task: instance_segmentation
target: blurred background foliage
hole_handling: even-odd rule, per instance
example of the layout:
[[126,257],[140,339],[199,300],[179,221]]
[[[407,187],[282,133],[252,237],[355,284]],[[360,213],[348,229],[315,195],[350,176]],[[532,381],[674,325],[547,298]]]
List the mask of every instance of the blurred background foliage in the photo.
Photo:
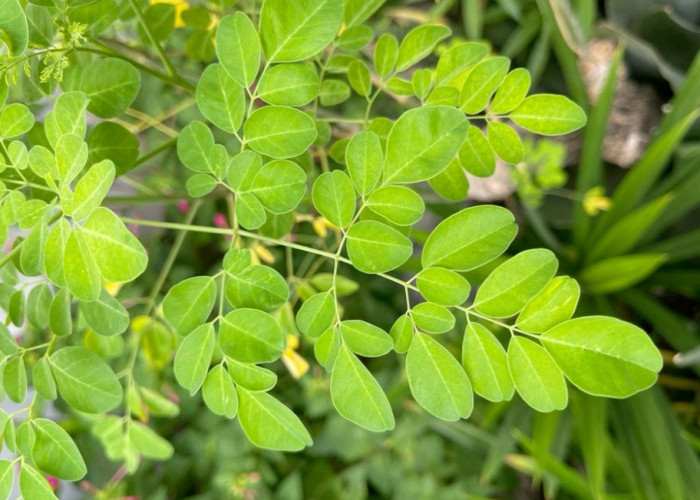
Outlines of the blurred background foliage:
[[[88,498],[109,499],[132,496],[142,499],[242,500],[387,499],[577,499],[692,500],[700,493],[700,379],[700,306],[700,129],[696,119],[700,102],[700,3],[695,0],[444,0],[437,2],[387,1],[369,23],[375,31],[401,34],[417,24],[432,22],[449,25],[457,39],[482,40],[532,73],[535,90],[566,93],[588,110],[589,122],[583,131],[562,141],[527,139],[525,159],[517,166],[499,165],[493,178],[471,179],[469,199],[448,205],[436,198],[429,208],[442,217],[478,200],[502,203],[515,213],[521,229],[512,251],[543,245],[558,254],[564,271],[580,280],[584,293],[577,314],[612,314],[645,327],[664,354],[667,363],[656,387],[623,402],[588,397],[572,388],[570,408],[562,412],[538,415],[517,399],[498,405],[479,400],[471,419],[454,423],[439,422],[413,404],[396,359],[374,360],[371,368],[388,390],[398,421],[394,432],[374,435],[347,422],[331,410],[327,376],[315,363],[301,378],[282,376],[279,395],[309,424],[316,445],[299,454],[274,453],[252,448],[237,425],[202,410],[202,401],[177,390],[168,362],[174,341],[167,330],[148,332],[138,379],[179,401],[180,412],[166,401],[141,395],[153,423],[175,446],[175,458],[165,463],[144,461],[134,475],[126,476],[105,458],[98,443],[81,421],[71,422],[89,463],[97,465],[83,485]],[[157,34],[174,54],[186,55],[177,71],[184,80],[195,82],[204,62],[212,61],[214,20],[233,5],[235,0],[191,1],[169,0],[142,4]],[[163,92],[162,82],[145,78],[139,105],[144,114],[132,114],[129,129],[147,128],[141,139],[152,146],[161,144],[190,119],[193,101]],[[402,300],[387,283],[357,274],[360,289],[344,303],[353,318],[369,317],[386,329],[401,311]],[[171,275],[172,282],[209,271],[221,258],[227,246],[215,237],[195,233],[187,238]],[[156,166],[139,172],[140,189],[169,194],[173,201],[183,192],[184,174],[177,170],[173,148],[162,147],[153,156]],[[134,296],[147,292],[176,235],[154,233],[148,243],[152,274],[131,285]],[[38,68],[30,63],[23,91],[31,100],[51,92],[51,83],[38,83]],[[122,338],[92,337],[85,342],[108,357],[123,352]],[[341,114],[361,114],[364,102],[351,98],[338,105]],[[196,217],[209,225],[225,207],[203,206]],[[400,103],[384,97],[375,105],[387,114]],[[312,360],[312,346],[301,345],[295,356]],[[160,217],[176,219],[182,217],[174,203]],[[282,261],[283,254],[261,250],[262,259]],[[469,281],[476,284],[486,272],[475,272]],[[177,113],[178,127],[169,128],[168,120]],[[121,43],[118,32],[101,35]],[[124,42],[121,49],[136,52],[139,48]],[[124,22],[131,16],[125,8],[119,15]],[[281,376],[288,370],[281,364],[275,368]],[[313,283],[298,283],[301,293]],[[132,215],[149,209],[131,207]],[[452,347],[459,350],[456,334]]]

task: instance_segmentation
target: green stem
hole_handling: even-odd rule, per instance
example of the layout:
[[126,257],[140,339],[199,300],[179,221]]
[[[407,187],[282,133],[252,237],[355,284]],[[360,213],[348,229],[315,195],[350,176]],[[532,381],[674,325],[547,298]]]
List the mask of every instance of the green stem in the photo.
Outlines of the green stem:
[[177,72],[168,57],[161,45],[154,35],[139,5],[135,0],[128,0],[137,17],[149,40],[156,50],[161,60],[167,69],[168,72],[171,77],[177,76]]
[[154,157],[163,152],[169,149],[177,144],[177,137],[174,137],[151,150],[136,159],[133,165],[128,168],[124,173],[127,173],[132,170],[142,165]]

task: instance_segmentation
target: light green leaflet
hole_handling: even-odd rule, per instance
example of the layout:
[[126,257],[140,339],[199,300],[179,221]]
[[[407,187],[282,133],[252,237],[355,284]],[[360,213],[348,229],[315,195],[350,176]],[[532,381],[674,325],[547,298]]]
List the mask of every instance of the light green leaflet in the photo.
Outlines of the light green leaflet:
[[584,268],[578,275],[584,290],[592,294],[603,294],[625,289],[642,280],[651,274],[666,261],[666,256],[662,254],[631,254],[602,260]]
[[40,396],[48,401],[56,400],[57,396],[57,388],[49,363],[48,358],[42,357],[35,365],[32,371],[32,383],[36,391]]
[[428,56],[439,42],[450,35],[451,30],[445,26],[433,25],[422,25],[414,28],[406,35],[400,44],[398,54],[396,66],[397,71],[403,71],[409,68],[419,61]]
[[310,283],[313,287],[320,291],[327,291],[331,289],[335,286],[335,290],[336,296],[341,297],[350,295],[354,293],[359,289],[359,285],[356,281],[339,274],[334,275],[333,273],[319,273],[311,278]]
[[76,220],[81,220],[86,218],[94,208],[99,206],[109,190],[115,177],[116,173],[114,164],[109,160],[104,160],[91,166],[85,174],[77,183],[74,192],[72,203],[72,212],[70,215]]
[[413,92],[421,101],[425,100],[430,92],[432,85],[433,74],[431,70],[424,68],[414,72],[412,76],[411,81]]
[[414,337],[406,357],[406,371],[412,395],[420,405],[432,414],[444,420],[455,421],[469,416],[473,408],[473,395],[471,385],[464,370],[453,356],[440,344],[430,336],[419,333]]
[[518,393],[527,404],[536,410],[542,412],[547,412],[564,409],[568,401],[568,393],[566,383],[563,374],[550,355],[541,347],[531,340],[518,336],[513,336],[508,344],[507,358],[509,371],[516,389]]
[[504,80],[508,71],[510,64],[509,58],[504,57],[491,57],[477,64],[467,77],[460,95],[460,107],[466,114],[476,114],[484,110],[488,104],[491,97]]
[[32,458],[34,462],[41,470],[58,478],[68,481],[76,481],[85,476],[87,469],[84,461],[76,445],[66,431],[53,421],[43,418],[37,418],[32,421],[35,439],[32,449]]
[[408,350],[414,336],[415,326],[412,319],[409,314],[404,314],[397,319],[390,330],[390,335],[394,342],[394,350],[398,353],[403,353]]
[[186,190],[191,197],[201,197],[210,193],[217,185],[216,179],[207,174],[195,174],[189,178],[186,183]]
[[316,98],[319,92],[319,75],[312,64],[280,64],[271,67],[263,74],[257,87],[258,96],[268,104],[288,106],[304,106]]
[[130,132],[121,125],[113,122],[101,122],[93,128],[88,138],[89,153],[88,162],[90,164],[98,163],[104,160],[111,160],[115,165],[118,173],[123,173],[132,167],[139,155],[139,142],[135,135]]
[[47,480],[41,473],[29,464],[25,462],[22,466],[19,477],[20,492],[22,493],[22,497],[26,499],[39,500],[58,500]]
[[16,0],[0,0],[0,10],[3,14],[0,20],[0,32],[2,35],[0,39],[8,47],[10,55],[17,56],[23,53],[27,46],[29,37],[27,20],[20,3]]
[[57,97],[54,107],[54,111],[48,114],[45,121],[45,129],[50,145],[55,148],[58,140],[62,135],[73,134],[77,135],[81,138],[85,138],[86,128],[85,111],[88,103],[86,96],[83,92],[71,91],[73,92],[65,92]]
[[67,134],[60,137],[57,142],[55,147],[56,163],[61,182],[68,184],[72,182],[80,173],[87,162],[88,154],[88,146],[79,135],[71,134]]
[[367,357],[373,357],[382,356],[388,353],[393,348],[393,341],[390,335],[380,328],[367,322],[360,320],[347,320],[339,323],[339,328],[342,339],[345,345],[356,354]]
[[455,323],[455,318],[451,312],[445,307],[431,302],[422,302],[413,307],[410,314],[416,326],[424,332],[437,334],[444,333],[452,329]]
[[151,428],[137,421],[133,421],[129,424],[128,433],[129,441],[133,446],[136,451],[145,457],[160,460],[165,460],[171,457],[173,453],[173,446],[166,440],[160,436]]
[[516,164],[521,161],[524,153],[522,141],[516,131],[507,125],[499,122],[488,122],[487,129],[488,142],[495,153],[504,161],[512,164]]
[[114,408],[122,402],[122,387],[111,368],[97,355],[82,347],[66,347],[53,353],[49,359],[59,392],[66,402],[76,410],[88,413],[104,413]]
[[256,175],[249,191],[255,194],[256,196],[269,211],[278,214],[286,213],[296,208],[305,193],[306,173],[295,163],[288,160],[273,160],[262,167]]
[[657,376],[662,367],[661,355],[645,332],[636,326],[612,317],[591,316],[572,319],[560,324],[544,333],[541,337],[542,343],[570,381],[580,389],[593,395],[622,398],[648,388],[656,382]]
[[466,42],[453,46],[441,55],[436,68],[436,86],[454,84],[461,90],[463,83],[458,81],[465,72],[484,58],[488,52],[488,48],[486,44],[478,42]]
[[460,111],[446,106],[433,106],[413,109],[406,112],[395,123],[387,139],[386,156],[384,167],[384,178],[386,183],[411,183],[426,180],[438,174],[447,166],[459,149],[467,133],[468,121]]
[[256,229],[263,225],[267,219],[267,215],[264,207],[257,197],[250,193],[242,193],[237,196],[235,207],[235,214],[238,222],[243,228],[251,230]]
[[316,341],[314,344],[314,355],[316,359],[324,368],[327,372],[331,371],[341,345],[341,338],[337,328],[335,327],[331,327],[326,330]]
[[456,88],[449,86],[439,86],[433,90],[428,97],[424,105],[434,106],[439,105],[444,105],[457,108],[459,96],[459,92]]
[[233,133],[240,128],[245,114],[246,102],[244,89],[238,82],[229,76],[220,64],[211,64],[203,71],[196,88],[196,98],[197,104],[202,114],[215,125],[226,132]]
[[333,79],[324,79],[321,85],[319,94],[321,106],[331,106],[339,104],[343,102],[349,98],[351,93],[350,87],[344,81]]
[[385,224],[374,221],[362,221],[351,226],[347,233],[347,247],[348,255],[354,266],[359,270],[366,273],[381,273],[397,268],[408,260],[412,253],[412,244],[408,238],[396,230]]
[[216,299],[217,290],[214,280],[207,276],[199,276],[186,279],[173,286],[168,292],[163,300],[162,307],[164,317],[177,333],[181,335],[186,335],[205,322],[212,310]]
[[141,83],[141,73],[126,60],[115,58],[96,59],[89,64],[82,73],[82,78],[79,89],[86,94],[89,100],[87,109],[94,114],[101,118],[110,118],[120,115],[129,107],[136,97],[139,91]]
[[239,308],[228,313],[220,323],[219,334],[219,345],[224,354],[238,361],[245,363],[259,363],[272,362],[281,356],[285,348],[285,335],[276,320],[268,314],[260,310],[247,308]]
[[31,289],[27,298],[27,318],[32,325],[42,329],[48,327],[48,315],[51,302],[53,298],[50,287],[46,282],[35,286]]
[[296,156],[306,151],[316,138],[317,134],[316,126],[312,118],[305,113],[296,109],[282,106],[267,106],[254,111],[246,121],[244,127],[244,133],[250,147],[257,152],[275,158],[288,158]]
[[67,287],[74,296],[79,299],[85,301],[89,301],[96,300],[99,296],[101,288],[101,282],[99,269],[92,252],[89,248],[87,240],[84,234],[80,229],[77,228],[72,230],[67,240],[64,253],[63,268]]
[[289,290],[283,277],[275,270],[267,266],[256,265],[248,267],[239,273],[229,276],[226,287],[226,296],[233,307],[244,308],[254,308],[268,311],[280,307],[289,298]]
[[296,326],[301,332],[314,338],[320,336],[331,324],[336,313],[335,303],[331,292],[323,292],[313,295],[305,300],[296,315]]
[[498,114],[510,112],[520,104],[527,94],[530,88],[531,80],[529,71],[524,68],[516,68],[510,72],[496,92],[490,106],[490,111]]
[[346,27],[351,27],[362,23],[381,7],[385,0],[346,0],[345,4],[344,18]]
[[223,365],[219,364],[212,368],[206,377],[202,386],[202,396],[205,403],[212,412],[230,419],[234,418],[238,410],[238,397],[236,389],[229,374]]
[[[15,469],[15,465],[11,460],[0,460],[0,499],[5,500],[9,497],[14,484]],[[3,430],[5,426],[3,422],[2,426]]]
[[374,65],[375,71],[380,78],[385,79],[393,72],[398,55],[398,40],[392,35],[387,33],[383,33],[376,42],[373,58],[374,56]]
[[421,294],[429,301],[445,306],[457,306],[462,304],[468,299],[471,289],[469,282],[461,275],[453,271],[444,268],[436,267],[423,269],[416,277],[416,284]]
[[475,207],[464,209],[442,221],[432,232],[425,243],[422,255],[422,263],[423,267],[439,266],[458,271],[466,271],[477,267],[496,258],[506,250],[517,233],[517,227],[514,222],[514,218],[511,212],[504,208],[490,205],[483,205]]
[[22,356],[12,358],[3,368],[2,379],[5,392],[10,399],[17,403],[21,403],[25,400],[27,392],[27,382],[25,364]]
[[322,216],[335,226],[342,228],[350,224],[355,213],[355,207],[356,197],[352,182],[346,173],[340,170],[334,170],[320,175],[314,183],[312,191],[312,199],[315,207]]
[[71,296],[67,288],[63,288],[57,292],[52,301],[49,311],[49,325],[50,329],[55,335],[62,336],[71,335],[72,329]]
[[254,25],[244,13],[240,11],[225,17],[219,22],[216,33],[216,52],[221,65],[231,78],[241,85],[246,87],[250,86],[255,79],[260,65],[261,54],[259,38]]
[[119,301],[104,290],[102,290],[99,297],[94,301],[81,303],[80,308],[83,318],[88,326],[97,333],[103,335],[117,335],[123,333],[128,327],[130,320],[129,314]]
[[491,146],[481,130],[475,126],[470,126],[467,133],[467,136],[459,151],[459,160],[462,167],[469,173],[478,177],[486,177],[490,176],[494,173],[496,164],[493,151]]
[[89,250],[92,254],[104,280],[115,282],[125,282],[133,280],[145,270],[148,259],[145,249],[135,235],[129,231],[119,217],[110,210],[103,207],[98,207],[92,211],[84,224],[80,229]]
[[229,185],[236,191],[241,192],[251,189],[255,177],[262,167],[263,161],[261,156],[256,152],[249,150],[244,150],[232,158],[227,168],[227,180]]
[[64,286],[65,284],[63,267],[64,251],[67,240],[71,230],[69,222],[62,218],[52,227],[48,234],[44,249],[44,257],[43,261],[44,271],[49,279],[58,286]]
[[495,402],[510,400],[514,392],[514,386],[510,375],[505,351],[502,345],[486,327],[479,323],[471,322],[467,326],[463,340],[462,353],[462,364],[469,378],[476,393],[487,400]]
[[541,333],[571,318],[577,306],[580,294],[580,288],[575,279],[567,276],[559,276],[552,279],[536,296],[531,299],[519,314],[516,323],[516,327],[526,332]]
[[572,132],[584,126],[587,119],[585,113],[579,106],[569,99],[561,95],[545,94],[535,94],[524,99],[521,104],[510,113],[509,117],[513,122],[529,131],[542,135],[559,135]]
[[486,279],[478,290],[474,303],[475,308],[480,312],[489,316],[499,318],[509,317],[517,313],[538,293],[542,290],[554,275],[558,267],[557,257],[550,251],[546,249],[530,249],[517,254],[496,268]]
[[184,165],[189,169],[196,172],[209,173],[215,171],[213,164],[210,159],[210,153],[214,145],[214,140],[212,132],[204,123],[197,121],[193,121],[186,126],[179,134],[177,144],[177,150],[178,156]]
[[394,417],[388,400],[380,385],[361,362],[344,344],[339,350],[333,366],[330,389],[333,403],[339,414],[350,421],[371,431],[380,432],[393,429],[395,425]]
[[361,25],[359,26],[353,26],[344,30],[338,38],[338,47],[346,50],[353,51],[360,50],[368,45],[372,40],[374,36],[373,30],[369,26]]
[[381,143],[379,138],[373,131],[363,131],[353,136],[348,143],[345,157],[347,165],[347,170],[354,185],[359,194],[364,197],[371,193],[382,175],[383,153]]
[[34,115],[25,105],[18,103],[14,103],[5,107],[0,114],[0,137],[4,139],[9,139],[23,135],[31,129],[34,124]]
[[264,0],[260,15],[260,32],[265,55],[268,62],[293,62],[309,58],[319,52],[333,40],[342,22],[343,16],[343,0],[300,0],[292,3],[285,0]]
[[364,62],[355,59],[348,67],[348,72],[347,74],[349,83],[355,92],[360,95],[365,97],[369,95],[372,89],[371,80],[369,69]]
[[297,416],[286,406],[270,395],[264,392],[250,392],[240,387],[238,388],[240,405],[239,412],[239,421],[244,432],[250,441],[257,446],[274,450],[289,451],[298,451],[313,444],[311,437]]
[[174,362],[174,374],[179,384],[189,391],[190,395],[195,394],[202,385],[207,375],[215,345],[215,336],[214,329],[211,323],[206,323],[195,328],[183,341],[177,351]]
[[425,210],[425,204],[421,196],[408,187],[390,185],[381,187],[372,192],[366,201],[366,206],[376,213],[384,217],[396,225],[405,226],[411,225],[419,221],[422,217]]
[[272,371],[254,364],[241,363],[229,358],[228,363],[228,368],[229,374],[235,383],[251,391],[269,391],[274,387],[277,381],[277,375]]

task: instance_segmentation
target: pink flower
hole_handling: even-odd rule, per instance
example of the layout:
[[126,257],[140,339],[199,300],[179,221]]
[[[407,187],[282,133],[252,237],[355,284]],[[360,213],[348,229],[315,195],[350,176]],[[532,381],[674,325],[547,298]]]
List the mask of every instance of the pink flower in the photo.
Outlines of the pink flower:
[[47,480],[53,491],[55,491],[58,489],[59,483],[58,479],[52,476],[47,476]]
[[184,200],[181,200],[176,203],[177,208],[181,213],[185,213],[189,211],[190,207],[190,203]]
[[228,224],[226,218],[223,214],[219,213],[215,213],[213,217],[213,221],[214,225],[220,228],[228,228]]

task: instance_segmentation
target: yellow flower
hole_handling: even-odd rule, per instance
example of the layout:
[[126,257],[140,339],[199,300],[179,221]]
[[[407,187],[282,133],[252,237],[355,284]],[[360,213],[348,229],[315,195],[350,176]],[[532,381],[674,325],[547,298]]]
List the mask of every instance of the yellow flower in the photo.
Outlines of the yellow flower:
[[298,337],[294,335],[288,334],[286,338],[287,340],[286,348],[281,359],[283,363],[294,379],[299,379],[309,370],[309,363],[300,355],[296,351],[299,345]]
[[173,5],[175,8],[175,21],[174,26],[178,28],[186,26],[182,18],[182,13],[190,7],[189,3],[184,0],[149,0],[149,3],[152,4],[165,3]]
[[329,222],[328,220],[323,217],[318,217],[312,220],[312,226],[314,230],[318,236],[324,238],[327,234],[328,229],[334,230],[338,230],[338,227]]
[[104,286],[105,290],[107,291],[109,295],[114,296],[116,296],[124,284],[120,282],[107,282]]
[[254,254],[261,260],[269,264],[273,264],[276,259],[272,254],[264,245],[256,244],[252,249]]
[[602,187],[596,186],[585,193],[583,203],[583,208],[586,214],[590,216],[596,215],[601,211],[607,211],[611,206],[612,202],[610,198],[603,195],[604,191]]

